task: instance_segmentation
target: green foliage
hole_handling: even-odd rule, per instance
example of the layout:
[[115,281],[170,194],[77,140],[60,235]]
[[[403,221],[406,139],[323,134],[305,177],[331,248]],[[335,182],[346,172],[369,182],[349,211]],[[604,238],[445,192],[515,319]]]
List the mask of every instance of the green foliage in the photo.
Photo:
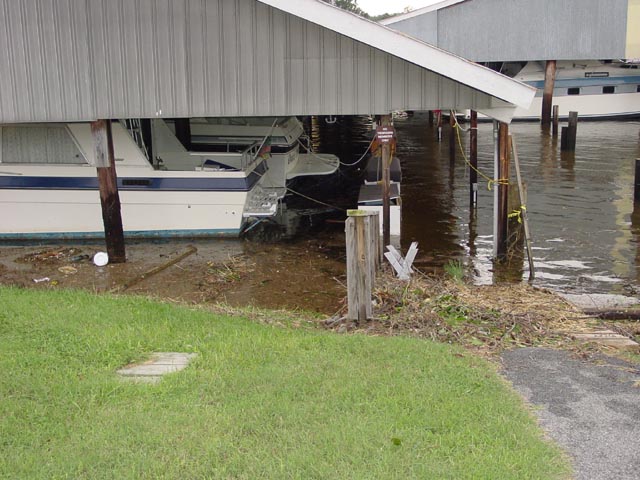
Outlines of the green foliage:
[[465,272],[463,263],[459,260],[449,260],[444,266],[445,273],[453,280],[457,282],[461,282],[464,280]]
[[[34,291],[0,288],[0,371],[0,478],[109,478],[323,479],[490,478],[510,479],[559,478],[568,470],[558,450],[546,442],[519,398],[486,363],[445,345],[401,337],[387,338],[336,334],[310,329],[282,328],[131,297],[113,298],[72,291]],[[158,385],[130,384],[116,377],[115,370],[158,351],[196,352],[199,356],[185,371],[167,376]]]

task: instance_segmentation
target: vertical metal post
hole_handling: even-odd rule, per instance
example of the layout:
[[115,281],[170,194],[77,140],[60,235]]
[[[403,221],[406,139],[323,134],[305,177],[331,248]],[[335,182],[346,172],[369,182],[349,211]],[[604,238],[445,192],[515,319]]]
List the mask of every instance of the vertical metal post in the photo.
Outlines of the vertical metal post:
[[94,142],[95,158],[104,226],[106,247],[110,262],[115,263],[122,263],[126,261],[126,255],[120,203],[114,157],[114,152],[111,125],[111,120],[98,120],[91,123],[91,130]]
[[[383,174],[382,178],[383,202],[383,249],[391,243],[390,240],[390,168],[392,159],[391,156],[391,143],[382,143],[382,149],[381,147],[382,156]],[[384,127],[391,127],[391,115],[383,115],[381,118],[381,125]]]
[[437,119],[437,127],[438,135],[437,133],[438,142],[442,142],[442,113],[441,109],[436,111]]
[[553,94],[556,72],[556,60],[549,60],[546,62],[545,73],[545,81],[543,93],[541,120],[541,124],[543,128],[548,129],[551,123],[551,114],[552,110]]
[[478,186],[477,161],[477,112],[471,109],[470,116],[470,164],[471,164],[469,177],[470,187],[470,204],[471,208],[475,208],[477,206]]

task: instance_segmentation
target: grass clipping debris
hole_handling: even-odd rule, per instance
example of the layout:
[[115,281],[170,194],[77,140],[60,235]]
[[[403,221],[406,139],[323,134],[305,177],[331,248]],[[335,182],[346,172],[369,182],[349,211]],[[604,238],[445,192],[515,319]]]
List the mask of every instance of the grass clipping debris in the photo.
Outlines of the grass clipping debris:
[[459,344],[485,354],[495,354],[509,348],[528,346],[544,346],[567,347],[574,344],[569,334],[589,330],[593,325],[593,320],[586,318],[582,312],[552,292],[524,284],[481,286],[468,285],[460,281],[417,275],[408,282],[399,281],[390,272],[381,272],[376,280],[377,285],[373,292],[374,318],[366,323],[334,318],[325,322],[328,327],[340,331],[356,331],[377,335],[409,335],[441,342]]

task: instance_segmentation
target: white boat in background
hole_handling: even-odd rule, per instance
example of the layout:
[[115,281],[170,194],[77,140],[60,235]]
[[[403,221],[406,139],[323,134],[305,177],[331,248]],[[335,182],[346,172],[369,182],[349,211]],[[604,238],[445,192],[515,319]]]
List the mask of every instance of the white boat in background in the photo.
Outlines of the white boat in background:
[[[190,152],[180,143],[164,120],[152,120],[149,125],[152,138],[153,161],[149,160],[147,151],[140,139],[136,121],[113,123],[113,141],[125,236],[149,237],[160,236],[238,236],[252,219],[275,216],[280,198],[262,186],[268,169],[261,143],[251,143],[239,151],[219,152]],[[0,125],[0,238],[21,239],[64,238],[101,238],[104,234],[94,155],[93,139],[88,123]]]
[[[223,151],[240,151],[247,147],[268,137],[271,157],[267,160],[268,169],[262,184],[264,188],[278,190],[284,195],[287,184],[295,178],[305,176],[322,176],[334,173],[339,168],[339,158],[331,154],[319,154],[312,152],[308,144],[302,124],[296,117],[243,117],[239,118],[193,118],[189,120],[190,139],[189,144],[190,150]],[[300,147],[307,149],[308,153],[300,153]],[[174,122],[168,122],[169,126],[175,129]]]
[[[570,111],[578,111],[580,119],[610,119],[640,116],[640,64],[620,61],[597,61],[558,61],[556,65],[556,77],[553,95],[553,105],[559,105],[559,116],[566,119]],[[545,62],[504,63],[500,72],[539,89],[529,109],[516,109],[514,120],[539,120],[541,116]]]

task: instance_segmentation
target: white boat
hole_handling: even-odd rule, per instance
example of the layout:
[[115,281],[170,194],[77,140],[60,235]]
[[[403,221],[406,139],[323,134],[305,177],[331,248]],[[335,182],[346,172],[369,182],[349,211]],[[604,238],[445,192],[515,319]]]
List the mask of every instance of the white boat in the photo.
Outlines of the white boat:
[[[136,137],[132,122],[113,123],[113,141],[125,236],[143,237],[166,236],[238,236],[252,219],[275,216],[279,200],[275,195],[262,187],[267,167],[260,143],[254,143],[237,152],[189,152],[177,139],[164,120],[152,120],[148,125],[152,135],[153,162],[148,161],[148,153],[140,139]],[[55,124],[0,125],[0,238],[29,239],[52,238],[101,238],[104,234],[94,157],[93,141],[88,122]]]
[[[580,119],[610,119],[640,116],[640,67],[639,63],[594,61],[558,61],[556,65],[556,77],[553,95],[553,104],[558,105],[560,117],[567,118],[570,111],[578,111]],[[507,75],[537,88],[537,93],[529,109],[518,108],[515,112],[514,120],[539,120],[541,116],[545,62],[528,62],[524,65],[513,63],[505,64],[502,71]]]
[[[314,153],[309,146],[301,122],[295,117],[243,117],[241,118],[193,118],[189,120],[190,150],[225,151],[239,151],[254,143],[262,141],[267,136],[269,140],[271,157],[267,160],[268,170],[263,181],[263,188],[279,189],[284,196],[286,186],[295,178],[305,176],[322,176],[334,173],[339,168],[339,159],[335,155]],[[306,149],[309,153],[300,153],[300,147]],[[169,126],[175,129],[172,122],[168,122]]]

